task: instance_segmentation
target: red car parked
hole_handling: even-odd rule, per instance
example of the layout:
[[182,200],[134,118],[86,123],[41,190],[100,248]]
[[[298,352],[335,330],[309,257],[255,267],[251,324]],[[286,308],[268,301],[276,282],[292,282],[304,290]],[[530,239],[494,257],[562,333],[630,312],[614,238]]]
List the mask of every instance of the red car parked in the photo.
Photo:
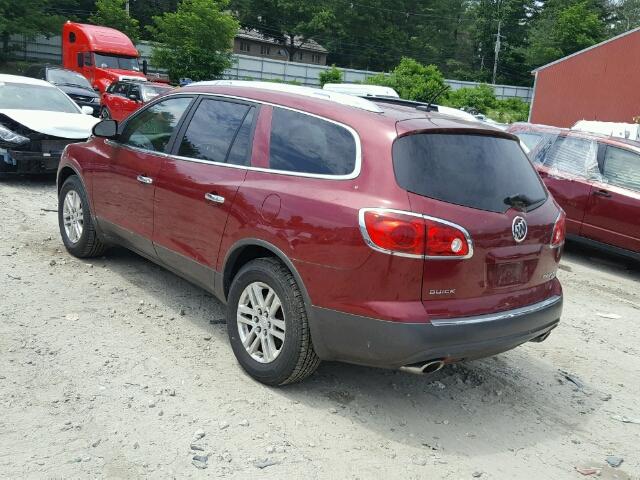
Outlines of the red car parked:
[[508,130],[519,136],[548,188],[567,215],[567,234],[573,239],[635,258],[640,258],[640,143],[619,138],[532,124],[515,124]]
[[390,99],[371,100],[303,87],[254,82],[207,82],[186,87],[156,100],[118,125],[113,119],[100,122],[88,142],[67,147],[58,174],[60,232],[68,252],[80,258],[101,255],[108,243],[122,244],[207,289],[227,304],[227,325],[232,348],[243,369],[263,383],[277,385],[298,381],[312,373],[322,359],[423,372],[436,371],[442,364],[497,354],[528,341],[543,341],[559,321],[563,296],[556,274],[564,239],[564,214],[550,196],[514,136],[488,126],[426,111],[428,106]]
[[121,121],[146,103],[158,96],[170,91],[174,87],[161,83],[125,80],[112,83],[106,90],[102,97],[102,106],[100,112],[100,117],[104,119],[112,119]]

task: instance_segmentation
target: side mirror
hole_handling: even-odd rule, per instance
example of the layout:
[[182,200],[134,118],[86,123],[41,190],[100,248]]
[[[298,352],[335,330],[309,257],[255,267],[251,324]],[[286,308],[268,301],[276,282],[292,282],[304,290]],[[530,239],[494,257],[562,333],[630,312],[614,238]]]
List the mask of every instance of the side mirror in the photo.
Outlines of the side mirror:
[[142,70],[145,75],[147,75],[148,71],[148,63],[146,59],[144,59],[142,63]]
[[94,111],[92,107],[88,106],[84,105],[86,106],[82,106],[81,109],[82,113],[86,115],[93,115]]
[[100,122],[96,124],[93,128],[92,132],[94,136],[103,138],[112,139],[116,138],[118,134],[118,122],[112,119],[108,119]]
[[138,95],[134,94],[130,94],[129,96],[128,94],[128,98],[133,101],[137,101],[135,102],[141,101]]

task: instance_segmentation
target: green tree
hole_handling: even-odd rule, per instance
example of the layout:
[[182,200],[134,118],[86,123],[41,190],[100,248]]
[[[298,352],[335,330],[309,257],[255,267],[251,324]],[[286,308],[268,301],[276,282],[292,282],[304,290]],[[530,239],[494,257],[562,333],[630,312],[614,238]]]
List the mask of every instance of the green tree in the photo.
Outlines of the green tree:
[[546,4],[538,19],[533,24],[530,33],[528,45],[524,51],[525,57],[529,65],[536,67],[550,62],[595,44],[605,39],[605,23],[602,17],[603,13],[598,6],[586,1],[571,4],[567,4],[565,0],[555,0]]
[[197,80],[206,80],[220,77],[231,64],[230,52],[233,39],[237,32],[239,25],[233,16],[225,11],[228,3],[224,0],[181,0],[176,12],[167,12],[160,16],[154,17],[154,25],[149,28],[153,38],[159,45],[152,52],[152,64],[167,69],[171,79],[175,81],[182,77],[187,77]]
[[442,74],[436,65],[430,65],[426,66],[413,59],[404,57],[393,71],[389,74],[378,74],[371,77],[367,78],[366,83],[376,85],[387,86],[396,90],[401,98],[418,101],[431,101],[436,94],[442,94],[447,88]]
[[273,39],[287,51],[289,60],[293,60],[297,51],[309,40],[319,33],[325,30],[336,21],[334,11],[321,2],[297,0],[232,0],[231,5],[231,10],[237,12],[240,22],[244,27],[256,30]]
[[127,0],[96,0],[95,7],[97,11],[89,17],[89,21],[94,24],[113,28],[126,34],[134,43],[138,41],[140,37],[139,21],[127,14],[125,5]]
[[327,83],[342,83],[343,77],[341,70],[337,68],[334,63],[329,70],[325,70],[320,72],[319,77],[320,85],[323,86]]
[[10,38],[12,34],[20,34],[32,39],[39,34],[50,34],[58,32],[62,23],[62,18],[50,12],[52,4],[50,0],[0,0],[0,36],[2,44],[2,50],[0,53],[0,63],[6,62],[12,52],[16,47],[10,43]]

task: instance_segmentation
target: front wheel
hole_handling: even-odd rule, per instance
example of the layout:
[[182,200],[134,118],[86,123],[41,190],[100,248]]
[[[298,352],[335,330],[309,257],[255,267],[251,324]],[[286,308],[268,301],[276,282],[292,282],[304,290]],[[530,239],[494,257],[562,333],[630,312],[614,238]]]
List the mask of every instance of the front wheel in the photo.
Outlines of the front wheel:
[[100,111],[99,117],[103,120],[110,119],[111,119],[111,115],[109,110],[108,109],[108,108],[103,106]]
[[58,212],[59,227],[63,242],[68,252],[79,258],[88,258],[102,255],[106,247],[97,233],[91,214],[88,199],[82,183],[76,175],[71,175],[64,183],[59,193]]
[[268,385],[283,385],[300,381],[312,374],[320,363],[312,345],[305,305],[298,285],[290,271],[279,260],[272,258],[260,258],[252,261],[243,266],[234,279],[229,294],[227,309],[227,327],[230,340],[234,353],[240,364],[247,373],[257,380]]

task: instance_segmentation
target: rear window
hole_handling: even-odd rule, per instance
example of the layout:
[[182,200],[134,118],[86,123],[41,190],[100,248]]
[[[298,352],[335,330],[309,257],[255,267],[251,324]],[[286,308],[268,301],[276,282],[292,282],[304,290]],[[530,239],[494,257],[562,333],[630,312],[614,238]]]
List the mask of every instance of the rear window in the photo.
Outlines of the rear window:
[[355,169],[357,152],[355,139],[351,132],[342,126],[313,116],[281,108],[274,108],[273,112],[270,142],[270,169],[310,174],[343,176],[353,173]]
[[510,207],[504,200],[515,195],[525,196],[534,203],[541,203],[546,197],[546,193],[532,165],[516,141],[508,139],[484,135],[432,134],[427,133],[405,136],[396,140],[393,147],[393,161],[396,180],[401,187],[416,194],[463,206],[496,212],[504,212]]

